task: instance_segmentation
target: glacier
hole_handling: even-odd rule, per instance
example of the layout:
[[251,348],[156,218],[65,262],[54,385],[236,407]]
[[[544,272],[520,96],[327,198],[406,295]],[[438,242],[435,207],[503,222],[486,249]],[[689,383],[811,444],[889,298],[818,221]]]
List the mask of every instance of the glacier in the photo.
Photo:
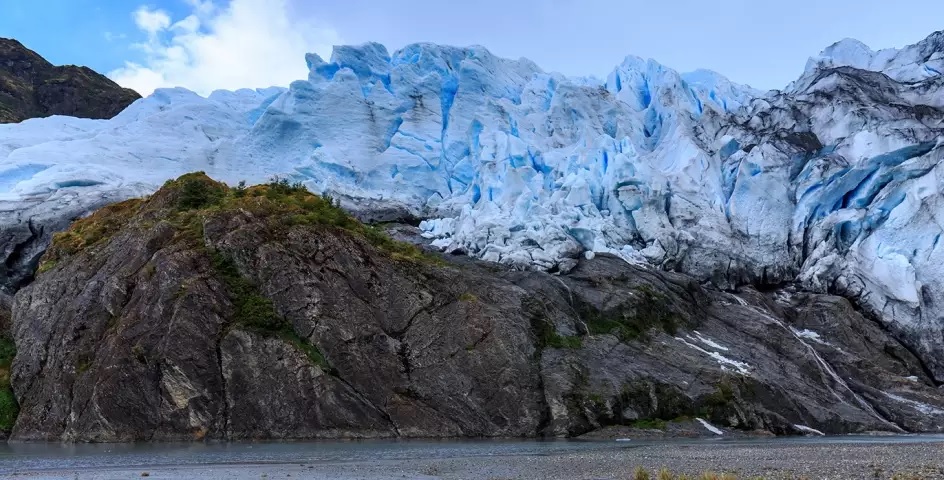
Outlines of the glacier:
[[419,217],[421,233],[439,248],[517,267],[566,272],[583,256],[609,252],[631,262],[686,273],[724,288],[797,282],[806,289],[843,294],[877,317],[923,359],[936,379],[944,382],[944,249],[940,249],[944,139],[944,31],[912,46],[875,52],[855,40],[842,40],[811,59],[799,78],[782,90],[761,92],[706,70],[682,74],[655,61],[628,56],[603,80],[548,73],[530,61],[499,58],[482,47],[459,48],[429,44],[413,44],[391,54],[380,44],[336,47],[330,59],[306,55],[309,76],[284,88],[214,92],[205,98],[183,89],[163,89],[135,103],[115,118],[103,121],[53,117],[0,126],[0,271],[9,290],[27,281],[52,232],[105,203],[150,193],[167,180],[198,169],[226,182],[262,182],[278,175],[340,199],[346,207],[374,221]]

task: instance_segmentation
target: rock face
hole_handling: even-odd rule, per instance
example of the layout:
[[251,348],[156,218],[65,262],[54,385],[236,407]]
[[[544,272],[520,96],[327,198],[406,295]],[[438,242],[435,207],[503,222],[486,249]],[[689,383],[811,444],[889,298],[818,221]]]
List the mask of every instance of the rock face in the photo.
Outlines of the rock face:
[[195,174],[170,183],[149,199],[117,204],[75,224],[48,252],[36,281],[15,294],[12,331],[18,348],[11,379],[21,410],[11,437],[18,440],[114,441],[200,439],[579,435],[609,425],[696,415],[721,427],[778,432],[944,431],[944,397],[916,356],[841,298],[786,291],[727,293],[703,287],[691,277],[634,266],[608,254],[581,261],[569,275],[514,271],[465,258],[423,254],[357,223],[324,201],[283,184],[234,191]]
[[308,55],[309,76],[282,89],[215,93],[205,99],[182,89],[160,90],[108,121],[53,118],[0,126],[0,229],[0,280],[11,292],[30,278],[37,254],[47,245],[50,233],[104,203],[152,192],[166,180],[197,169],[228,182],[262,182],[277,174],[344,199],[348,207],[387,210],[364,218],[388,219],[406,213],[425,220],[418,225],[436,247],[519,268],[567,272],[585,252],[616,254],[629,261],[681,272],[723,288],[798,282],[805,290],[848,296],[921,357],[938,382],[944,382],[944,255],[939,214],[944,208],[944,34],[936,33],[910,47],[875,52],[854,41],[841,41],[811,60],[799,79],[781,91],[759,92],[708,71],[680,73],[652,61],[629,56],[600,84],[545,72],[531,61],[501,59],[481,47],[461,48],[418,43],[391,53],[379,44],[338,47],[329,59]]
[[12,297],[1,292],[0,293],[0,332],[5,333],[10,331],[10,327],[12,303]]
[[0,123],[15,123],[31,118],[64,115],[84,118],[103,119],[112,118],[141,96],[132,90],[121,87],[106,77],[86,67],[71,66],[54,66],[37,54],[13,39],[0,38]]

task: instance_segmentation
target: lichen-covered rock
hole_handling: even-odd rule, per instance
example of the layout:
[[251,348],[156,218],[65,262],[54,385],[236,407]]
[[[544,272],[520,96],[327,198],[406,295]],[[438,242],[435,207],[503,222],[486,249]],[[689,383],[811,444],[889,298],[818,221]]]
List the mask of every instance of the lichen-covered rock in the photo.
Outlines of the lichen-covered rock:
[[[323,199],[284,183],[234,190],[199,175],[188,175],[167,185],[147,200],[121,203],[80,221],[55,239],[36,281],[14,296],[13,332],[18,350],[11,377],[21,411],[12,434],[13,439],[85,441],[579,435],[607,426],[696,416],[723,427],[780,433],[944,430],[944,397],[918,359],[842,298],[788,291],[727,293],[703,287],[690,277],[633,266],[606,254],[582,261],[567,275],[515,271],[469,259],[428,254],[359,223]],[[408,239],[410,229],[402,227],[396,235]]]

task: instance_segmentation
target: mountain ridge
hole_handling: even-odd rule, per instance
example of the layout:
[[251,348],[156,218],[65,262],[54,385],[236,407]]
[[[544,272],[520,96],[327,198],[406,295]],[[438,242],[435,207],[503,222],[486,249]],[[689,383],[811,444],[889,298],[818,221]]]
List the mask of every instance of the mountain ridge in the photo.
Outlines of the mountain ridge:
[[15,123],[31,118],[45,117],[53,115],[65,115],[78,117],[106,119],[114,116],[140,97],[138,93],[120,86],[89,68],[75,65],[55,66],[14,39],[0,38],[0,123]]

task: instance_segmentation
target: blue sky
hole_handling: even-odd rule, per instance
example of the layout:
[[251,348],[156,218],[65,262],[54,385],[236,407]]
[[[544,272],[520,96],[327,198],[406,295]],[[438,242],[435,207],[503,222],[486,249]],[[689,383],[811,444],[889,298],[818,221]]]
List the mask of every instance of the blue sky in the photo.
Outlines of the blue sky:
[[379,41],[392,50],[411,42],[424,41],[462,45],[479,44],[502,56],[531,58],[544,68],[568,74],[605,76],[627,53],[651,58],[683,72],[701,67],[716,70],[735,81],[763,88],[780,88],[800,74],[808,57],[844,37],[858,38],[874,48],[901,47],[944,27],[944,3],[937,0],[859,0],[796,0],[776,2],[760,0],[670,0],[642,2],[626,0],[155,0],[0,0],[0,36],[16,38],[54,63],[87,65],[145,93],[157,86],[183,85],[204,94],[215,88],[260,87],[306,77],[303,53],[311,50],[327,56],[332,44]]
[[[116,68],[135,53],[128,48],[133,40],[142,41],[146,36],[136,28],[131,13],[138,5],[132,0],[0,0],[0,36],[15,38],[56,64],[77,64],[86,65],[103,72]],[[185,15],[189,6],[183,1],[167,0],[159,2],[150,2],[178,15]],[[114,41],[108,41],[109,32]],[[116,38],[123,35],[127,38]]]

